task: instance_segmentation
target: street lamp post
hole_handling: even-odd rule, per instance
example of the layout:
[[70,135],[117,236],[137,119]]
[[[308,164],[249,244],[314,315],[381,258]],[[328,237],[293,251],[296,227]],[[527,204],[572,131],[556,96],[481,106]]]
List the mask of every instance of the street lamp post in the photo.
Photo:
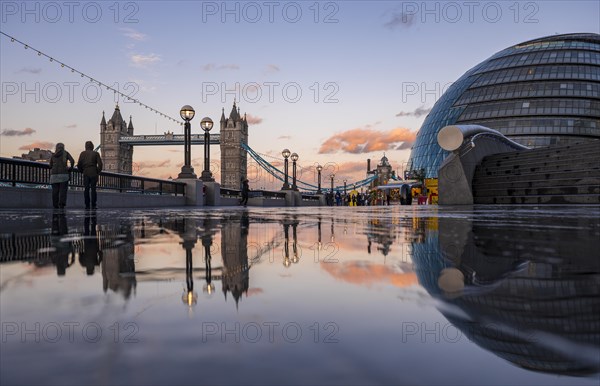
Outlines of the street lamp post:
[[334,190],[334,180],[335,174],[331,174],[330,176],[331,180],[331,192],[333,196]]
[[343,180],[344,184],[344,195],[346,195],[347,189],[347,180],[345,179]]
[[213,126],[213,122],[211,118],[207,117],[204,117],[201,122],[201,126],[204,131],[204,169],[201,176],[201,180],[205,182],[213,182],[214,179],[210,170],[210,135],[209,133]]
[[322,193],[321,188],[321,173],[323,168],[319,163],[316,168],[318,172],[318,185],[317,194],[321,194]]
[[195,110],[189,105],[186,105],[181,108],[180,113],[181,118],[185,120],[184,127],[184,164],[178,176],[179,179],[185,178],[196,179],[197,177],[191,164],[191,126],[190,122],[193,118],[195,114]]
[[298,191],[297,184],[296,163],[299,158],[298,154],[296,153],[292,153],[291,155],[291,159],[293,164],[293,168],[292,175],[293,173],[292,184],[292,190]]
[[289,190],[290,188],[288,180],[288,159],[290,156],[290,150],[286,148],[282,151],[282,155],[284,158],[284,176],[285,174],[284,183],[282,189],[283,190]]

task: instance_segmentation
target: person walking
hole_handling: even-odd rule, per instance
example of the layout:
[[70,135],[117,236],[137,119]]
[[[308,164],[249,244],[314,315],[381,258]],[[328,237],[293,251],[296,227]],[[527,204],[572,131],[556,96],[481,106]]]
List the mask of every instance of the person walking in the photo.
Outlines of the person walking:
[[77,165],[78,170],[83,174],[84,182],[84,192],[85,208],[90,210],[90,204],[92,209],[97,209],[97,195],[96,188],[98,180],[98,176],[101,171],[103,166],[100,154],[94,150],[94,144],[90,141],[85,142],[85,150],[80,154]]
[[247,205],[249,194],[249,181],[248,179],[244,179],[242,183],[242,187],[241,194],[242,198],[240,202],[240,205],[243,205],[245,208]]
[[[69,173],[75,165],[75,162],[73,158],[64,148],[64,143],[56,143],[55,152],[50,159],[50,182],[52,189],[52,197],[53,207],[57,209],[61,209],[65,208],[67,199],[68,182],[70,177]],[[70,167],[68,167],[68,162],[70,162]]]

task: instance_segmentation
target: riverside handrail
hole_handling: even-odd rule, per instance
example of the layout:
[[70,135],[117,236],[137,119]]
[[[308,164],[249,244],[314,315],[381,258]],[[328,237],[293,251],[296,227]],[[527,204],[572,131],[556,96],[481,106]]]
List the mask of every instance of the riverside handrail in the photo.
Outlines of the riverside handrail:
[[[176,196],[181,195],[185,195],[185,183],[168,180],[164,180],[106,172],[101,172],[99,176],[97,187],[98,190],[112,190],[122,192],[127,192],[147,194],[172,195]],[[0,182],[8,183],[15,187],[19,184],[37,185],[37,187],[49,186],[50,169],[49,164],[45,163],[11,158],[0,157]],[[70,173],[69,187],[84,188],[83,174],[75,168]]]

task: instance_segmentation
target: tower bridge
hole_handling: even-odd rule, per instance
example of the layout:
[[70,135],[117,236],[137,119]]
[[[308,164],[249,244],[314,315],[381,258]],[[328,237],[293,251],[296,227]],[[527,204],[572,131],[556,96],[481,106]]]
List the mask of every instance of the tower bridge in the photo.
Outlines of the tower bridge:
[[[222,188],[236,190],[240,189],[241,181],[248,177],[247,170],[248,163],[247,158],[249,154],[264,170],[275,178],[284,181],[285,173],[266,160],[258,153],[249,147],[248,142],[249,129],[246,115],[241,116],[239,108],[234,101],[229,117],[225,117],[224,108],[220,118],[220,133],[210,134],[210,145],[220,145],[220,183]],[[184,135],[167,132],[161,135],[134,135],[134,129],[131,116],[128,125],[122,117],[118,104],[108,122],[103,113],[101,124],[101,150],[106,172],[132,174],[132,163],[134,146],[157,146],[184,145]],[[381,164],[378,168],[376,173],[372,172],[364,180],[352,182],[348,185],[354,188],[366,186],[376,179],[387,181],[388,178],[395,179],[385,155]],[[298,187],[303,190],[316,192],[318,188],[315,184],[298,180]],[[197,145],[204,145],[204,134],[196,134],[191,136],[191,143]],[[334,190],[343,190],[345,185],[334,186]],[[386,170],[380,170],[380,166]]]
[[[128,123],[123,119],[119,106],[117,105],[110,119],[106,119],[104,111],[100,125],[102,158],[104,162],[104,169],[109,172],[127,174],[132,174],[134,146],[157,146],[184,145],[184,135],[167,132],[162,135],[134,135],[134,128],[131,115]],[[221,187],[228,189],[239,189],[241,180],[247,176],[247,153],[245,149],[248,143],[248,123],[245,113],[242,117],[239,109],[234,101],[229,117],[226,117],[223,108],[220,120],[220,133],[210,134],[210,145],[220,145],[221,155]],[[191,144],[204,145],[204,134],[196,134],[191,136]]]

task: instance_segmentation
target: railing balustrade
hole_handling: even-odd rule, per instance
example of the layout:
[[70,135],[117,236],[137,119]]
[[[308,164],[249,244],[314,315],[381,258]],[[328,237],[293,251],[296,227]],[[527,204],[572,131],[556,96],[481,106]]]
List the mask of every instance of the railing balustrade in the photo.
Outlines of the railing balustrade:
[[[157,179],[106,172],[102,172],[99,176],[97,187],[98,190],[112,190],[121,192],[134,193],[166,195],[185,195],[185,183],[174,181]],[[24,186],[28,186],[40,188],[49,188],[50,169],[49,165],[45,163],[11,158],[0,157],[0,183],[9,184],[15,188],[18,184]],[[69,188],[84,188],[84,175],[75,168],[70,173]]]

